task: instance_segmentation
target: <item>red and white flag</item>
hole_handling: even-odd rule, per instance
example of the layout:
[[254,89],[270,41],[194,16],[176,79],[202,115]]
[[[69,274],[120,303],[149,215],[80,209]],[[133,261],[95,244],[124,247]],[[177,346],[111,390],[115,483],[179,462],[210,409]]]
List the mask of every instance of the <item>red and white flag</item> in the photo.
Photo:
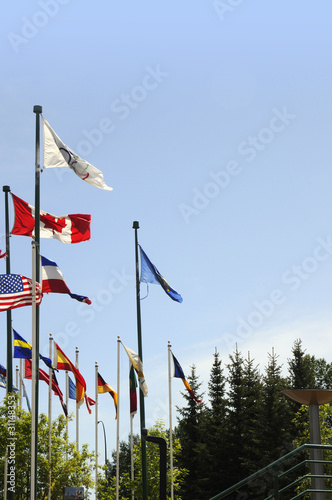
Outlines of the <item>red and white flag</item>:
[[61,293],[70,295],[70,297],[79,301],[84,302],[90,305],[91,303],[90,299],[85,296],[74,294],[72,294],[66,283],[63,275],[61,271],[58,267],[56,263],[50,260],[45,257],[41,256],[41,267],[42,289],[43,293]]
[[[40,238],[55,238],[62,242],[68,244],[82,242],[90,239],[90,229],[91,215],[85,214],[72,214],[59,216],[55,216],[40,210]],[[33,236],[35,223],[35,208],[15,195],[11,193],[13,200],[15,212],[15,219],[13,228],[10,234],[18,235]]]
[[[0,311],[4,311],[20,307],[31,305],[33,300],[32,289],[33,284],[32,280],[21,275],[15,274],[2,274],[0,277]],[[40,284],[36,282],[36,303],[38,306],[41,302],[42,296]]]

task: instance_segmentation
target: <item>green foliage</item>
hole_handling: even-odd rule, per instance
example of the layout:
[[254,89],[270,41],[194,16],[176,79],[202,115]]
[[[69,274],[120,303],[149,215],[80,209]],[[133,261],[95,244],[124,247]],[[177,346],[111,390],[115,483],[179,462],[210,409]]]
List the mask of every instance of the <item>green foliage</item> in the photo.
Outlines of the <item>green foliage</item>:
[[[141,451],[141,440],[135,435],[133,452],[134,460],[134,481],[131,481],[130,466],[130,440],[127,442],[121,442],[120,447],[119,460],[120,464],[119,477],[119,500],[128,500],[131,496],[133,490],[135,494],[135,498],[142,498],[142,474]],[[159,462],[160,458],[159,447],[156,443],[146,442],[147,468],[148,500],[159,500]],[[98,492],[99,500],[114,500],[116,497],[116,470],[115,463],[116,457],[113,453],[113,463],[109,468],[111,475],[108,481],[104,478],[99,480]],[[180,451],[179,437],[173,436],[173,481],[175,496],[178,499],[177,493],[188,471],[178,468],[178,458]],[[147,431],[150,436],[160,437],[166,440],[167,446],[167,463],[170,464],[169,443],[169,434],[166,430],[163,422],[159,419],[152,428]],[[167,498],[171,498],[170,494],[171,484],[171,472],[169,467],[167,470]]]
[[[84,486],[86,490],[93,486],[92,473],[94,462],[94,455],[88,451],[88,445],[83,445],[81,451],[77,451],[74,443],[68,443],[66,433],[66,418],[61,415],[52,422],[52,444],[51,448],[52,452],[51,464],[49,463],[48,446],[49,432],[48,419],[44,414],[39,415],[38,429],[37,482],[37,495],[39,499],[47,498],[49,483],[49,470],[53,471],[51,484],[52,500],[63,500],[63,486]],[[20,407],[16,408],[17,395],[11,394],[5,398],[4,403],[0,407],[0,461],[0,482],[4,486],[4,476],[5,454],[8,443],[13,445],[13,464],[15,475],[15,500],[25,500],[30,497],[31,434],[31,415]],[[13,411],[15,415],[13,419],[9,417],[8,411]],[[68,454],[68,460],[65,459]]]

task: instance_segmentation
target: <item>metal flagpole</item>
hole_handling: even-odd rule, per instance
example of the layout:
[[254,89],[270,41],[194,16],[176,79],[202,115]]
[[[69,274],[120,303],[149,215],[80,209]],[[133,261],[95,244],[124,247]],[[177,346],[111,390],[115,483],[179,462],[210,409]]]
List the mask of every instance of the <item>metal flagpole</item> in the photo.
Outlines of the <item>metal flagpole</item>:
[[173,445],[172,422],[172,405],[171,382],[171,345],[169,340],[168,342],[168,362],[169,384],[169,436],[170,458],[170,462],[171,484],[171,500],[175,499],[174,498],[174,494],[173,473]]
[[[136,274],[136,293],[137,315],[137,324],[138,346],[138,354],[142,363],[143,363],[142,345],[141,324],[140,297],[140,285],[139,270],[138,247],[138,242],[137,231],[139,228],[139,222],[134,220],[133,224],[133,228],[135,231],[135,252]],[[146,442],[142,435],[142,430],[145,429],[145,417],[144,396],[142,390],[139,391],[140,397],[140,414],[141,436],[141,448],[142,468],[142,472],[143,500],[148,500],[147,479],[147,471],[146,448]]]
[[33,111],[36,115],[36,132],[35,155],[35,238],[32,244],[32,281],[33,285],[32,296],[32,408],[31,431],[31,477],[30,500],[37,500],[37,456],[38,446],[38,412],[39,356],[39,305],[36,304],[36,282],[39,283],[40,279],[40,250],[39,246],[40,240],[40,115],[42,112],[42,106],[35,105]]
[[19,386],[19,391],[20,395],[21,405],[22,406],[24,394],[23,387],[23,359],[20,359],[19,364],[20,362],[20,369]]
[[[131,480],[133,483],[135,477],[134,470],[134,463],[133,442],[133,423],[134,413],[130,413],[130,442],[131,462]],[[130,361],[129,360],[129,388],[130,398],[131,396],[131,371],[132,369],[134,373],[134,369]],[[132,493],[131,491],[132,496],[132,500],[134,500],[134,488],[132,488]]]
[[[6,312],[7,316],[7,372],[6,376],[7,376],[6,392],[7,394],[13,391],[13,376],[12,359],[13,355],[12,350],[12,328],[11,309]],[[10,243],[9,220],[8,195],[10,191],[10,186],[3,186],[3,190],[5,194],[5,220],[6,242],[6,274],[10,274]],[[12,498],[9,491],[9,498]]]
[[117,344],[117,407],[116,414],[117,418],[116,437],[116,493],[116,500],[119,500],[119,430],[120,402],[120,345],[121,341],[118,335]]
[[[6,390],[6,394],[13,392],[13,374],[12,361],[13,355],[12,348],[12,321],[11,310],[6,310],[7,328],[7,357]],[[3,190],[5,194],[5,220],[6,242],[6,274],[10,274],[10,244],[9,221],[8,194],[10,191],[10,186],[3,186]],[[8,500],[14,500],[14,493],[9,490],[7,495],[7,482],[5,487],[6,493]]]
[[69,377],[67,369],[65,372],[66,388],[66,406],[67,410],[66,423],[66,462],[68,459],[68,442],[69,438],[68,433],[68,418],[69,412],[68,408],[69,400]]
[[[19,369],[17,364],[16,367],[16,388],[19,389]],[[20,403],[22,407],[22,402],[20,392],[19,393],[20,399],[18,399],[16,405],[16,407],[17,409]]]
[[96,361],[95,363],[95,499],[98,500],[98,447],[98,365]]
[[[79,450],[79,407],[80,409],[78,402],[76,402],[76,449]],[[77,369],[79,369],[79,365],[78,356],[79,352],[78,347],[76,347],[75,356],[75,365]],[[76,384],[76,392],[77,390],[77,382]]]
[[[51,447],[52,443],[52,389],[53,373],[52,368],[49,368],[49,379],[48,402],[48,417],[49,429],[48,450],[49,472],[49,477],[48,496],[48,500],[51,500],[51,491],[52,469],[51,467],[52,451]],[[49,357],[52,361],[52,334],[50,334],[49,341]]]

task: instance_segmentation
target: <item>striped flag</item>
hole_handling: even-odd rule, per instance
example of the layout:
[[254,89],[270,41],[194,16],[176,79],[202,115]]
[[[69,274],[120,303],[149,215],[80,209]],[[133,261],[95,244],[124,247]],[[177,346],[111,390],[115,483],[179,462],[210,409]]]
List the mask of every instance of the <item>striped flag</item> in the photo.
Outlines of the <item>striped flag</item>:
[[[32,305],[32,280],[21,275],[17,274],[2,274],[0,277],[0,311],[5,311],[7,310],[25,306]],[[39,283],[36,283],[36,304],[38,305],[41,303],[42,297],[41,289]]]
[[[30,343],[29,343],[13,329],[14,337],[14,358],[32,359],[32,347]],[[46,365],[50,368],[53,369],[52,362],[50,358],[42,356],[43,355],[39,354],[39,358],[43,360]]]
[[115,390],[108,384],[105,381],[102,376],[98,373],[98,393],[104,393],[108,392],[110,394],[114,401],[114,404],[116,412],[116,417],[114,418],[117,418],[117,394]]
[[72,294],[65,281],[62,273],[56,263],[50,260],[45,257],[41,256],[41,267],[42,289],[43,293],[57,293],[68,294],[72,298],[90,305],[92,303],[88,297],[75,294]]
[[74,374],[76,382],[76,402],[80,405],[82,404],[84,399],[84,395],[86,391],[86,384],[85,380],[79,371],[66,355],[64,353],[59,346],[55,342],[54,357],[54,366],[59,370],[65,370],[70,371]]

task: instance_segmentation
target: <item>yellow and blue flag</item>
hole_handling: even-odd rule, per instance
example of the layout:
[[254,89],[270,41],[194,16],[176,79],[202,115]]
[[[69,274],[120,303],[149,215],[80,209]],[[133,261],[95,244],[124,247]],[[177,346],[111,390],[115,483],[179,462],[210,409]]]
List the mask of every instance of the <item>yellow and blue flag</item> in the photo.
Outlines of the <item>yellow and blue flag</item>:
[[181,303],[183,300],[180,294],[170,287],[164,278],[160,273],[156,267],[149,259],[146,254],[143,250],[139,244],[140,249],[141,259],[141,273],[140,282],[150,283],[154,284],[158,284],[162,286],[167,295],[175,301]]
[[[22,337],[13,329],[14,337],[14,358],[32,359],[32,347],[30,343],[29,343]],[[45,357],[39,354],[39,356],[49,368],[53,369],[52,363],[50,358]]]

